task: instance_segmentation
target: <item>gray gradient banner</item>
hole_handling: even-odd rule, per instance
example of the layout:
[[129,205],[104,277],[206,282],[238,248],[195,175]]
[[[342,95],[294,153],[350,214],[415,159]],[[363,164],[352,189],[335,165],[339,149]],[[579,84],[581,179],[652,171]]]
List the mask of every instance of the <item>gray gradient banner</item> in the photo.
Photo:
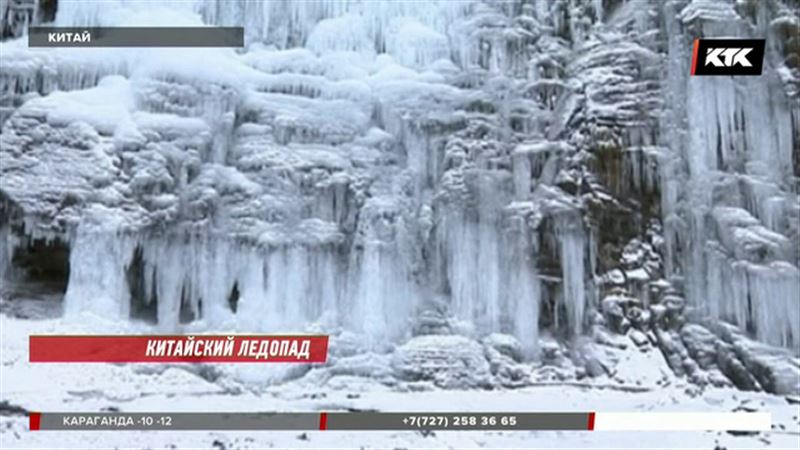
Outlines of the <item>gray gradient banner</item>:
[[244,47],[244,32],[242,27],[98,27],[78,28],[56,27],[29,27],[28,47]]

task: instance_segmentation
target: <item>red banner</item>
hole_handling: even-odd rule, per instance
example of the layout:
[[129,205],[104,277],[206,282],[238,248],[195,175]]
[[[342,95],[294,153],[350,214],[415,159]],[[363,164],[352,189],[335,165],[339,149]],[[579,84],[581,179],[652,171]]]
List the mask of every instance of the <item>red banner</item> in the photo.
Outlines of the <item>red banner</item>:
[[112,335],[30,335],[29,340],[29,362],[78,362],[82,363],[99,362],[112,363],[131,362],[154,363],[188,363],[247,362],[272,363],[316,363],[325,362],[327,357],[328,336],[312,335],[305,336],[237,335],[222,336],[206,335],[187,336],[183,335]]

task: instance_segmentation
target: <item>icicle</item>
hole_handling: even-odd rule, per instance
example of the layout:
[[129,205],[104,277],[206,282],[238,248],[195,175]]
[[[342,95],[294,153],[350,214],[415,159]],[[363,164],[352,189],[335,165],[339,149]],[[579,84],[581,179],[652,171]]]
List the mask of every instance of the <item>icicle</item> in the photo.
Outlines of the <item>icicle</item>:
[[495,224],[490,223],[488,217],[480,219],[477,223],[472,221],[459,212],[450,212],[445,220],[445,244],[448,249],[448,277],[452,297],[453,313],[458,319],[474,325],[478,334],[499,331],[500,317],[502,310],[501,303],[501,274],[500,243]]
[[586,307],[585,254],[586,246],[585,237],[582,225],[573,218],[558,217],[556,225],[556,232],[560,247],[560,256],[562,272],[562,299],[568,315],[567,322],[571,335],[579,334],[582,330]]
[[184,274],[182,269],[185,265],[183,249],[174,243],[170,242],[165,245],[158,243],[148,246],[150,251],[145,254],[150,266],[155,274],[155,285],[158,300],[157,309],[158,324],[165,330],[175,331],[179,323],[179,316],[182,298],[181,294],[184,286]]
[[267,279],[268,270],[265,262],[265,256],[267,252],[257,248],[245,249],[243,257],[244,266],[239,274],[238,280],[240,292],[237,314],[240,318],[238,322],[243,329],[257,330],[272,328],[265,325],[268,320],[273,319],[275,315],[270,309],[266,294],[268,277]]
[[797,314],[798,300],[800,296],[800,271],[790,264],[783,262],[775,262],[765,266],[749,264],[746,268],[748,279],[748,288],[752,305],[752,318],[755,325],[757,337],[761,340],[773,345],[792,347],[800,351],[800,337],[796,335],[800,329],[800,314]]
[[392,197],[373,197],[362,209],[356,240],[351,250],[347,271],[349,277],[345,293],[345,302],[340,308],[342,319],[348,328],[362,332],[372,348],[384,348],[387,344],[407,336],[411,325],[409,319],[417,306],[418,293],[409,273],[410,263],[402,247],[407,244],[408,235],[396,199]]
[[[752,328],[759,339],[774,345],[798,347],[796,303],[792,299],[798,298],[797,268],[786,262],[768,260],[781,259],[789,240],[777,233],[784,232],[788,196],[778,187],[790,176],[792,140],[790,109],[773,76],[712,80],[699,77],[685,77],[689,93],[685,100],[689,137],[687,150],[683,156],[689,166],[689,178],[686,188],[662,175],[662,205],[665,215],[667,247],[670,252],[684,252],[687,294],[690,302],[716,319],[727,320],[743,328]],[[725,198],[725,206],[746,207],[747,224],[729,231],[707,227],[708,214],[719,200],[712,196],[717,180],[728,180],[732,173],[737,173],[739,197]],[[761,239],[767,252],[760,256],[747,252],[744,240]],[[680,223],[676,216],[682,212],[689,218],[689,233],[676,232],[671,224]],[[720,31],[728,19],[723,15],[703,24]],[[686,199],[683,205],[677,203],[683,189]],[[721,239],[727,250],[714,243],[711,239]],[[672,272],[672,257],[667,257],[667,270]],[[700,13],[690,8],[683,13]],[[759,260],[759,265],[744,259]],[[720,10],[732,17],[736,15]],[[795,312],[790,310],[794,302]]]
[[[391,281],[395,275],[390,266],[391,255],[385,255],[379,242],[367,242],[364,247],[361,261],[358,264],[355,295],[354,300],[354,316],[349,321],[355,329],[364,332],[369,340],[369,346],[376,347],[383,343],[387,337],[389,322],[386,306],[392,306],[391,301],[394,297],[387,288],[392,285]],[[401,320],[408,316],[404,314],[396,316],[396,320]]]
[[420,179],[425,180],[429,177],[429,160],[432,152],[429,151],[428,139],[428,134],[418,128],[413,122],[407,121],[403,121],[402,132],[402,137],[407,156],[407,164],[408,168],[419,174]]
[[538,349],[539,329],[538,325],[541,300],[541,288],[535,264],[536,255],[533,247],[528,242],[531,231],[523,224],[522,229],[518,231],[517,239],[512,239],[511,257],[508,262],[508,277],[506,306],[507,312],[511,319],[511,332],[520,341],[525,358],[533,358],[537,355]]
[[515,199],[520,200],[526,199],[529,195],[531,191],[531,176],[532,172],[531,161],[531,157],[528,153],[518,151],[513,154],[513,169],[514,189]]
[[129,264],[135,247],[133,240],[125,236],[112,231],[91,229],[87,227],[79,227],[74,240],[69,243],[71,247],[70,258],[70,273],[68,286],[64,300],[66,316],[72,316],[83,313],[89,313],[114,320],[128,318],[129,290],[126,275],[126,268]]
[[12,267],[11,262],[15,245],[14,244],[12,233],[10,231],[10,227],[4,223],[0,225],[0,284],[5,280],[12,279]]
[[[593,6],[595,17],[596,22],[602,22],[604,18],[604,15],[603,0],[594,0],[593,2]],[[641,9],[644,10],[644,8]]]
[[748,291],[746,265],[739,263],[732,262],[718,245],[709,245],[708,252],[709,257],[708,264],[708,274],[706,286],[707,298],[706,302],[708,314],[715,319],[728,321],[744,329],[748,324],[750,313],[748,302]]

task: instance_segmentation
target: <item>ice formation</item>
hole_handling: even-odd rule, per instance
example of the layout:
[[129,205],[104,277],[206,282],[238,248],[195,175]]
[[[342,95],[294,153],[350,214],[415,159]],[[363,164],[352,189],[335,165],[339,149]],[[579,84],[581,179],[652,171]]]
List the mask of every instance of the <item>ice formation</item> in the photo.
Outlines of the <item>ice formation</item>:
[[[422,316],[441,314],[454,332],[480,337],[506,332],[521,341],[526,357],[535,358],[541,329],[569,340],[587,332],[604,297],[620,287],[646,305],[686,296],[697,317],[729,321],[767,343],[800,350],[800,209],[797,190],[800,107],[797,86],[797,11],[780,2],[636,1],[327,1],[269,2],[206,0],[163,2],[61,0],[54,20],[57,25],[245,25],[246,49],[28,49],[25,37],[2,41],[0,171],[0,270],[10,277],[15,251],[38,239],[69,243],[70,271],[64,311],[77,320],[84,313],[149,322],[165,331],[352,331],[377,348],[411,339]],[[691,43],[696,36],[769,36],[763,77],[688,77]]]

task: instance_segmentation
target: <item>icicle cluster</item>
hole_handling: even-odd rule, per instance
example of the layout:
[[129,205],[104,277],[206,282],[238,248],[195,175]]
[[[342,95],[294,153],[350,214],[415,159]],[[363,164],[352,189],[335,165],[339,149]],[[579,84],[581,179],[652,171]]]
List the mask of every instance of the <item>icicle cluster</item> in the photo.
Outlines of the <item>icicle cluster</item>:
[[[153,322],[163,329],[268,331],[351,330],[375,347],[409,338],[418,318],[434,311],[446,317],[449,330],[481,337],[494,333],[515,335],[528,358],[536,355],[540,328],[571,340],[585,331],[597,298],[597,268],[626,270],[623,248],[662,221],[664,237],[650,248],[663,254],[663,264],[630,283],[630,295],[643,295],[649,282],[679,287],[700,314],[732,322],[770,344],[800,347],[798,308],[798,208],[792,181],[799,143],[797,98],[787,94],[795,76],[780,48],[770,49],[763,76],[724,79],[687,76],[694,36],[753,35],[789,25],[763,19],[786,11],[732,2],[673,0],[667,2],[539,1],[534,2],[343,0],[294,1],[204,0],[159,2],[76,0],[59,4],[56,25],[244,25],[246,49],[59,49],[29,49],[21,39],[3,42],[0,193],[23,212],[23,235],[58,235],[72,249],[65,312]],[[0,219],[0,273],[11,273],[16,231],[20,224]]]

